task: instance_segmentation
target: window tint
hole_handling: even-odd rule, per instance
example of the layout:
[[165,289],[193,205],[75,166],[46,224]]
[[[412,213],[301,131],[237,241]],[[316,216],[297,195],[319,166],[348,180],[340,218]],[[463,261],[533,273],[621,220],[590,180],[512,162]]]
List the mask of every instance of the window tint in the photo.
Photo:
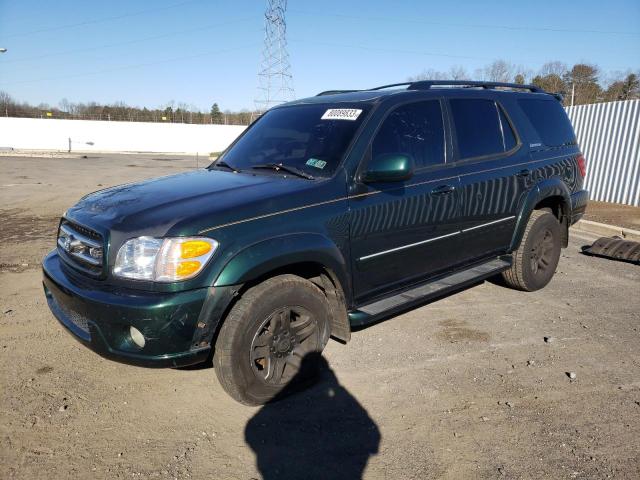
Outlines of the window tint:
[[574,132],[570,122],[561,104],[557,100],[520,99],[518,102],[520,106],[536,131],[542,142],[547,146],[558,146],[575,144],[576,140]]
[[504,147],[505,151],[508,151],[515,147],[517,143],[516,138],[512,129],[506,116],[501,108],[499,108],[500,119],[501,123],[504,140]]
[[486,99],[450,99],[452,115],[455,127],[459,152],[461,159],[470,158],[501,153],[511,148],[505,147],[499,116],[499,109],[494,101]]
[[397,153],[412,154],[417,168],[421,168],[444,163],[445,148],[444,143],[444,132],[441,107],[438,100],[413,103],[402,106],[393,111],[385,120],[373,141],[372,150],[372,158],[382,154]]

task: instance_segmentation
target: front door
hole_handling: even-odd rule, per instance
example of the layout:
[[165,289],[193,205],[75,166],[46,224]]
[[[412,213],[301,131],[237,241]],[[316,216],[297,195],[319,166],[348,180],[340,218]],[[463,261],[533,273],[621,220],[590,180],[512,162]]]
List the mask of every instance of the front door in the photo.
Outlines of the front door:
[[386,117],[371,143],[368,157],[375,158],[379,155],[398,153],[412,156],[416,166],[414,176],[407,181],[356,185],[355,193],[350,196],[351,224],[350,230],[352,266],[355,298],[358,303],[418,281],[446,268],[454,261],[456,246],[459,188],[459,178],[446,163],[448,133],[445,125],[441,100],[426,100],[398,106]]

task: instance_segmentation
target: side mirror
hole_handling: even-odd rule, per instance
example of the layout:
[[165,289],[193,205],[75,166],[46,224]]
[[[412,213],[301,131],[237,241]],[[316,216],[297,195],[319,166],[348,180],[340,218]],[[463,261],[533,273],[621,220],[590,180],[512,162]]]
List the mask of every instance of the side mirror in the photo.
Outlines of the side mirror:
[[371,160],[362,176],[363,183],[388,182],[394,182],[407,180],[413,176],[415,165],[413,157],[409,154],[397,153],[391,153],[387,154],[382,154],[377,156]]

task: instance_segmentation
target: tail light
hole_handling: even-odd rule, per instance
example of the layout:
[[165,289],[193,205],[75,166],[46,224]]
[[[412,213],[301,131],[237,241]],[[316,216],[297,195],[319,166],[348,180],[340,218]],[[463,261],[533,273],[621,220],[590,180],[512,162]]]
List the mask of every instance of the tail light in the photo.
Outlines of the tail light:
[[578,168],[583,179],[586,175],[586,161],[583,155],[579,154],[577,158],[577,162]]

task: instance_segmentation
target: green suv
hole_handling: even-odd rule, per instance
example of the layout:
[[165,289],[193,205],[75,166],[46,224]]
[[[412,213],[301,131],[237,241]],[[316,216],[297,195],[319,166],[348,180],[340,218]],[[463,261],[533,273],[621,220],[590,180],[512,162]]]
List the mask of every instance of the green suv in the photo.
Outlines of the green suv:
[[263,404],[313,378],[319,354],[331,337],[347,343],[353,327],[370,324],[500,273],[509,286],[529,292],[544,287],[554,275],[561,248],[568,244],[568,227],[583,215],[589,194],[582,189],[586,164],[559,99],[533,86],[475,82],[423,81],[358,91],[332,91],[279,106],[263,114],[208,168],[110,188],[87,195],[66,211],[59,224],[57,247],[43,260],[44,290],[51,311],[73,336],[100,355],[121,362],[150,367],[177,367],[212,360],[219,382],[232,397],[245,404]]

